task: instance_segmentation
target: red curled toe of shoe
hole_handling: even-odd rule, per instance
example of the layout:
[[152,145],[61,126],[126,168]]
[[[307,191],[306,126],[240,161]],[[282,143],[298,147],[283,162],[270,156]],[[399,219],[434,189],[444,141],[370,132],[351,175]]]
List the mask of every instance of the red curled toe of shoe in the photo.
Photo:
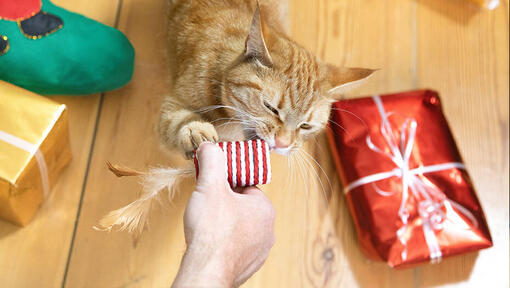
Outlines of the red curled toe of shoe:
[[18,0],[14,1],[10,0],[0,0],[0,18],[13,21],[19,21],[24,20],[33,16],[41,10],[42,4],[41,0]]

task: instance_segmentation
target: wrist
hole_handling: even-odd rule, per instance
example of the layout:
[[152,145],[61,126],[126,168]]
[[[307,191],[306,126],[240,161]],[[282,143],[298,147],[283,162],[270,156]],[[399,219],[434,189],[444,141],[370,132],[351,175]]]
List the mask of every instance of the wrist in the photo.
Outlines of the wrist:
[[182,259],[180,268],[172,287],[232,287],[233,280],[233,276],[223,255],[218,249],[209,249],[206,247],[197,247],[191,244],[187,249]]

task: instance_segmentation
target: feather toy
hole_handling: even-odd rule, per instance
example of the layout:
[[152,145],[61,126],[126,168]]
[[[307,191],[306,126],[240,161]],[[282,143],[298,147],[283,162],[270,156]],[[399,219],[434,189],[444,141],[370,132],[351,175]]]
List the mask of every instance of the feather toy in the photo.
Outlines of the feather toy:
[[[130,168],[122,167],[106,162],[108,169],[118,177],[131,176],[141,177],[142,192],[139,198],[133,202],[119,209],[110,212],[99,221],[99,227],[93,227],[97,230],[110,231],[115,227],[120,231],[127,231],[136,235],[141,235],[148,222],[148,216],[154,204],[160,201],[162,193],[168,192],[168,198],[172,199],[175,194],[175,188],[180,181],[194,175],[198,178],[200,172],[198,160],[194,157],[195,168],[153,168],[146,172],[137,171]],[[225,171],[227,180],[232,188],[268,184],[271,180],[270,149],[268,144],[262,140],[257,140],[226,142],[221,142],[217,144],[223,151],[225,156]]]

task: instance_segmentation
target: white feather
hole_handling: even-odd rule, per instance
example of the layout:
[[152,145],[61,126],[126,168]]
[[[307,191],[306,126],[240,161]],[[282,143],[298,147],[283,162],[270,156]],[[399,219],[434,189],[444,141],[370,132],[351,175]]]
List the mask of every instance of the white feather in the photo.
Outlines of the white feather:
[[94,227],[94,229],[106,231],[111,231],[116,225],[119,231],[126,231],[139,235],[144,229],[148,223],[148,217],[155,201],[160,201],[162,193],[166,190],[168,191],[168,199],[172,200],[176,192],[175,188],[179,181],[187,177],[194,175],[194,169],[158,168],[153,168],[147,173],[142,174],[142,193],[138,199],[124,207],[110,212],[99,221],[100,227]]

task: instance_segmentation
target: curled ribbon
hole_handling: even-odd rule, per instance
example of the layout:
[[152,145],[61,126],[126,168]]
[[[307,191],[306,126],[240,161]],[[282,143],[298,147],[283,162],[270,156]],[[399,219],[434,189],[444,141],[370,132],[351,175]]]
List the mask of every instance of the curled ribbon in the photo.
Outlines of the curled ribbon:
[[35,155],[36,160],[38,164],[40,173],[43,192],[45,199],[49,193],[50,189],[48,173],[48,169],[43,155],[37,146],[11,134],[1,131],[0,132],[0,140],[23,150],[27,152],[31,155]]
[[442,229],[446,216],[442,208],[448,206],[453,206],[468,218],[477,227],[478,222],[472,213],[461,205],[450,199],[441,191],[431,183],[427,184],[421,175],[427,173],[453,169],[465,169],[464,163],[456,162],[450,162],[410,169],[409,161],[414,144],[416,135],[417,123],[415,119],[406,118],[400,130],[399,140],[394,133],[388,118],[391,114],[386,113],[380,97],[376,95],[372,97],[382,118],[380,130],[382,135],[390,150],[388,153],[374,144],[368,134],[366,138],[366,143],[370,149],[387,157],[395,164],[396,168],[390,171],[378,173],[366,176],[352,182],[344,188],[345,194],[356,188],[368,184],[372,184],[376,192],[383,196],[392,196],[395,192],[384,191],[377,186],[376,182],[393,177],[402,178],[402,199],[398,213],[403,225],[397,232],[397,237],[405,248],[401,255],[402,259],[407,259],[407,244],[405,234],[408,228],[409,212],[406,206],[410,197],[409,190],[416,200],[418,214],[422,221],[422,227],[427,245],[430,252],[430,258],[432,262],[439,262],[442,256],[437,237],[434,231]]

